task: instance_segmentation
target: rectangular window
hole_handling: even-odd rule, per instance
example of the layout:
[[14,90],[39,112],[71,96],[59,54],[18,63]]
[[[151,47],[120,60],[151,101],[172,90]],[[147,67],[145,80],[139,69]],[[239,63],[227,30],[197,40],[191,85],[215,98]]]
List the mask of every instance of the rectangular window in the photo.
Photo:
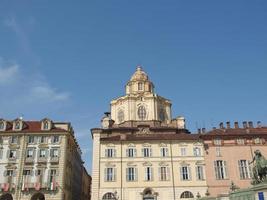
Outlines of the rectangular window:
[[181,168],[180,166],[181,180],[190,180],[191,179],[190,172],[190,167],[188,166],[182,166]]
[[10,141],[11,144],[17,144],[18,142],[18,136],[11,136]]
[[15,150],[9,150],[8,158],[13,159],[17,158],[16,157],[17,151]]
[[198,156],[196,157],[201,156],[201,149],[199,147],[195,147],[193,150],[194,154],[194,156]]
[[28,136],[28,143],[30,144],[34,144],[35,142],[35,137],[33,136]]
[[153,172],[151,171],[153,171],[152,167],[146,167],[145,170],[145,181],[152,181],[152,176]]
[[31,174],[31,170],[23,170],[23,175],[26,176],[30,176]]
[[181,156],[186,156],[186,148],[184,147],[182,148],[181,149]]
[[140,90],[138,91],[143,90],[143,83],[140,83],[139,81],[138,86],[138,90]]
[[152,155],[152,149],[150,148],[144,148],[142,149],[143,153],[143,157],[151,157]]
[[196,174],[197,178],[196,176],[197,180],[204,180],[204,173],[203,166],[196,166]]
[[221,151],[220,147],[216,147],[215,151],[216,149],[216,156],[219,157],[221,156]]
[[246,160],[239,160],[238,163],[240,175],[240,179],[249,179],[251,178],[250,173],[249,162]]
[[14,172],[13,170],[7,170],[6,172],[6,176],[13,176]]
[[105,168],[105,181],[109,181],[107,182],[111,181],[115,181],[115,168]]
[[167,157],[168,155],[168,148],[167,147],[163,147],[163,149],[162,147],[160,151],[161,153],[161,157]]
[[46,151],[48,150],[44,149],[40,149],[39,152],[39,157],[41,158],[45,158],[46,156]]
[[50,154],[52,158],[57,157],[59,157],[59,149],[51,149],[50,152]]
[[51,169],[50,172],[49,180],[51,184],[53,181],[55,181],[55,178],[57,174],[57,170],[55,169]]
[[160,167],[159,170],[159,177],[160,181],[165,181],[169,180],[169,168],[167,167]]
[[245,140],[242,138],[238,138],[236,141],[238,145],[244,145],[245,144]]
[[214,139],[214,145],[222,145],[222,140],[218,138],[216,139]]
[[111,158],[112,157],[116,157],[116,150],[112,148],[109,148],[105,150],[105,157]]
[[126,177],[127,181],[136,181],[137,179],[137,169],[133,167],[130,167],[126,169]]
[[134,148],[128,148],[126,151],[127,158],[128,157],[135,157],[136,155],[136,149]]
[[52,138],[52,143],[59,143],[59,136],[58,135],[54,135]]
[[219,160],[215,160],[217,161],[214,161],[215,173],[217,181],[218,180],[227,179],[227,172],[226,161]]
[[26,157],[29,158],[33,158],[34,153],[34,149],[27,149],[26,152]]
[[42,144],[47,142],[47,137],[45,136],[40,136],[39,140],[40,144],[41,142]]

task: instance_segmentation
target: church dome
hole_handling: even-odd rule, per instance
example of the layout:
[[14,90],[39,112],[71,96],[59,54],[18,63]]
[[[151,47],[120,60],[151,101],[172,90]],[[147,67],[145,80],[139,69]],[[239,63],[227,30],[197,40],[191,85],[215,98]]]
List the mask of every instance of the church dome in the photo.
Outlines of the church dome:
[[135,72],[132,76],[130,80],[131,81],[147,81],[149,80],[148,75],[144,72],[140,66],[138,66]]

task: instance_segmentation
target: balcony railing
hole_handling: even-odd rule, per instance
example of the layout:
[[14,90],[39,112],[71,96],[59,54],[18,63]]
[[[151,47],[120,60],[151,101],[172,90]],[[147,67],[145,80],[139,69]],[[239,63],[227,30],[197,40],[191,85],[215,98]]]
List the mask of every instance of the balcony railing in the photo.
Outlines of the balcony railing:
[[56,164],[59,163],[59,157],[52,157],[51,156],[50,161],[52,164]]
[[38,163],[46,163],[47,162],[47,158],[45,157],[38,157]]
[[15,184],[12,176],[8,176],[4,181],[5,182],[0,183],[0,187],[3,192],[13,191],[14,190],[16,186]]
[[25,159],[25,163],[28,164],[33,164],[34,162],[34,161],[33,157],[26,157]]

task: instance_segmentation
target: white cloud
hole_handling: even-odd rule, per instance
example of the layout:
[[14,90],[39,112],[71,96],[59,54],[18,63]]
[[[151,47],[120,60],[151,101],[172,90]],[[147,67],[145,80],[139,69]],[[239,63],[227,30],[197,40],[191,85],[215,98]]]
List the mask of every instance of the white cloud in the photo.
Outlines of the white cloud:
[[55,89],[54,89],[49,86],[34,86],[36,87],[32,87],[30,91],[30,99],[33,100],[39,100],[47,102],[64,101],[69,99],[69,93],[63,92],[59,92]]
[[2,67],[0,64],[0,85],[4,85],[10,83],[14,81],[18,75],[18,69],[19,69],[18,65],[14,64],[15,65],[11,65],[7,67]]

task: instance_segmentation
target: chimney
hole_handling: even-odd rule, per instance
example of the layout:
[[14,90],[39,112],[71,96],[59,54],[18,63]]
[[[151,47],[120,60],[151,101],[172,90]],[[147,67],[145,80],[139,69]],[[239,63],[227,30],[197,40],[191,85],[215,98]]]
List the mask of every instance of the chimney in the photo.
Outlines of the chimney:
[[227,124],[226,125],[227,129],[228,129],[232,128],[230,126],[230,121],[229,121],[225,123]]
[[248,123],[249,128],[253,128],[253,123],[254,122],[250,121]]
[[261,121],[258,121],[257,124],[257,128],[261,128]]
[[243,121],[243,128],[247,128],[248,126],[247,125],[247,121]]
[[234,128],[237,128],[235,129],[239,128],[239,126],[238,122],[234,122]]
[[224,127],[223,123],[222,121],[219,125],[220,129],[223,129]]
[[206,133],[206,128],[202,128],[202,133]]
[[198,128],[198,134],[201,134],[201,130],[202,129]]

